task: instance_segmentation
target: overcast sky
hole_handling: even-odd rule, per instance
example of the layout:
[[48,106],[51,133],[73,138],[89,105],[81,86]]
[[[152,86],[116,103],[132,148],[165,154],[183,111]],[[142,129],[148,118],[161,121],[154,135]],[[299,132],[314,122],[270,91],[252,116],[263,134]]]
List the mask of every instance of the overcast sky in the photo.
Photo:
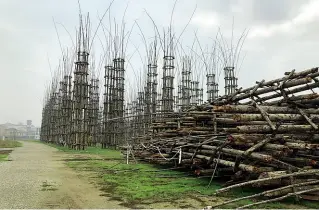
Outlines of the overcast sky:
[[[293,69],[300,70],[318,66],[318,53],[316,52],[319,47],[319,1],[312,0],[198,0],[178,0],[176,6],[173,17],[174,31],[179,35],[198,5],[193,18],[181,39],[182,45],[191,45],[196,29],[202,46],[212,46],[214,38],[219,27],[226,37],[231,35],[233,18],[234,18],[234,34],[238,36],[246,29],[250,30],[245,43],[242,54],[246,55],[238,75],[239,79],[239,85],[246,87],[261,79],[269,79],[281,76],[285,72]],[[50,72],[48,62],[48,56],[53,69],[57,66],[61,57],[61,52],[52,18],[58,23],[62,23],[75,39],[75,28],[78,23],[78,5],[76,0],[0,0],[0,41],[1,45],[0,58],[1,65],[0,88],[0,123],[12,122],[13,123],[24,122],[28,119],[32,119],[35,125],[40,126],[41,120],[42,104],[45,88],[50,82]],[[160,30],[169,24],[174,0],[115,0],[111,8],[111,15],[120,21],[128,4],[125,20],[128,30],[136,19],[147,37],[155,36],[152,23],[145,13],[144,9],[151,15]],[[104,0],[81,0],[82,12],[90,12],[93,31],[98,23],[98,15],[102,16],[110,1]],[[72,43],[69,35],[61,25],[57,24],[58,31],[63,47],[69,47]],[[131,53],[133,45],[138,46],[142,45],[139,29],[134,28],[130,42],[131,48],[127,54]],[[135,60],[134,71],[138,74],[142,67]],[[127,79],[132,89],[135,83],[134,78],[129,76]],[[127,69],[128,75],[132,74],[132,70]],[[103,23],[106,27],[108,23],[106,19]],[[95,45],[98,49],[99,44],[96,40]],[[142,55],[145,50],[141,47]]]

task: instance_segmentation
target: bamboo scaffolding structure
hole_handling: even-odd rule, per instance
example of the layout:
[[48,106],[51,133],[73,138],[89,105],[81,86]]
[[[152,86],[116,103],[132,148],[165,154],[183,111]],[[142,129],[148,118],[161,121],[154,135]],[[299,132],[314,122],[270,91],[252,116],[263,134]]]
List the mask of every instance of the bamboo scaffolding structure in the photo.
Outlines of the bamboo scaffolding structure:
[[[315,89],[319,87],[319,68],[315,67],[298,72],[294,70],[284,73],[283,77],[268,81],[262,80],[246,88],[238,87],[237,66],[242,42],[247,36],[244,32],[236,47],[231,42],[229,50],[221,34],[217,36],[212,53],[205,53],[198,42],[202,56],[195,56],[197,47],[191,46],[192,53],[187,53],[170,25],[162,38],[155,24],[156,33],[150,45],[140,29],[147,55],[145,61],[138,48],[136,50],[141,58],[142,70],[138,75],[132,66],[131,59],[134,54],[126,55],[126,48],[130,41],[130,35],[133,30],[126,32],[124,16],[120,27],[109,19],[109,30],[102,23],[105,41],[100,40],[105,55],[101,56],[100,66],[95,68],[95,57],[92,48],[97,31],[91,40],[90,18],[81,14],[80,19],[71,56],[63,54],[63,62],[52,76],[52,81],[47,89],[42,112],[41,141],[67,146],[71,149],[83,150],[88,146],[123,148],[128,164],[130,156],[160,164],[170,164],[190,170],[197,175],[212,175],[212,179],[218,177],[227,184],[238,183],[216,191],[220,193],[238,187],[245,186],[260,187],[265,186],[275,188],[254,196],[276,197],[279,199],[309,192],[307,186],[317,186],[319,162],[319,96]],[[224,73],[224,96],[218,96],[219,90],[218,77]],[[104,81],[100,82],[99,72],[103,65]],[[156,47],[159,39],[161,48]]]

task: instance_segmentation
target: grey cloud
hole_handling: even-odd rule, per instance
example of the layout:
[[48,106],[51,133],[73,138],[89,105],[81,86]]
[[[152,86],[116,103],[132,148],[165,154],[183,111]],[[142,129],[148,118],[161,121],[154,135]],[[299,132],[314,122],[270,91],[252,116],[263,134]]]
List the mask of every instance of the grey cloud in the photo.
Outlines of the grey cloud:
[[254,20],[258,23],[268,23],[284,21],[284,20],[291,19],[297,12],[300,8],[300,6],[306,3],[307,3],[307,1],[301,0],[293,0],[295,1],[287,0],[269,0],[265,1],[252,1],[253,5],[252,10]]

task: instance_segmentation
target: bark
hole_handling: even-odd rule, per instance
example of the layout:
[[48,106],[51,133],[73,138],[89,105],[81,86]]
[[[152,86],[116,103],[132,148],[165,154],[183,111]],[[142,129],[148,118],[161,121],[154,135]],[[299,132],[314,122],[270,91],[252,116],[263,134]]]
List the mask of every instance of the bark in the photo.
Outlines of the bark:
[[318,167],[319,165],[318,161],[311,159],[299,157],[283,157],[279,159],[282,160],[286,162],[293,163],[294,165],[303,166],[313,166]]
[[[300,195],[301,198],[305,200],[315,201],[319,201],[318,190],[316,195],[312,195],[314,193],[311,192],[307,195]],[[310,193],[311,195],[309,195]]]
[[[315,180],[315,181],[304,182],[296,184],[290,185],[272,190],[265,191],[257,194],[248,196],[242,197],[227,201],[221,203],[216,205],[210,206],[210,208],[214,208],[228,204],[237,202],[243,200],[254,198],[262,196],[272,197],[279,196],[285,194],[285,190],[288,190],[288,193],[291,192],[291,188],[294,187],[304,186],[319,183],[319,180]],[[306,186],[308,187],[310,186]]]
[[215,169],[204,169],[200,170],[196,170],[195,174],[196,172],[196,175],[202,175],[200,176],[209,175],[213,174],[214,170]]
[[[239,164],[238,168],[244,171],[245,171],[253,173],[259,173],[264,172],[259,168],[254,166],[243,164]],[[233,162],[221,159],[214,158],[213,161],[215,163],[217,163],[226,166],[230,167],[234,167],[235,165],[235,163]],[[210,157],[202,155],[195,155],[196,158],[203,159],[209,161],[210,159]],[[191,153],[183,152],[183,155],[189,156],[193,156],[193,153]]]
[[[219,124],[234,125],[234,126],[237,125],[248,125],[246,124],[253,125],[268,125],[268,123],[264,121],[261,121],[264,119],[262,119],[259,121],[255,121],[243,122],[237,121],[233,119],[227,118],[216,118],[216,120],[218,124],[219,126]],[[213,124],[215,122],[211,121],[206,122],[209,124]]]
[[[313,127],[310,125],[281,125],[277,128],[277,132],[282,133],[291,132],[289,133],[294,133],[305,132],[314,131]],[[271,133],[272,131],[272,129],[267,125],[257,125],[255,126],[252,125],[248,126],[238,126],[237,128],[239,133]],[[227,130],[228,129],[224,130],[227,131]]]
[[[254,152],[247,156],[249,156],[253,159],[261,160],[262,161],[267,162],[271,162],[273,159],[273,157],[268,155],[262,154],[255,152]],[[197,154],[210,154],[208,155],[216,154],[216,152],[215,152],[218,148],[218,147],[206,145],[203,145],[200,147],[207,150],[201,150],[203,149],[197,150]],[[238,156],[242,155],[246,152],[244,151],[234,149],[224,148],[223,148],[222,147],[221,152],[235,157]],[[196,151],[192,149],[188,150],[191,152],[195,152]]]
[[182,165],[187,164],[191,164],[189,165],[196,164],[200,164],[203,162],[199,159],[182,159],[181,162]]
[[[283,84],[282,88],[289,88],[305,84],[306,84],[312,81],[311,77],[307,77],[299,79],[289,81]],[[266,87],[262,89],[257,90],[252,94],[255,96],[267,93],[278,90],[280,90],[280,87],[278,86],[272,86],[270,87]],[[236,96],[231,100],[234,101],[239,101],[248,98],[250,98],[251,94],[249,93],[245,93],[247,94],[238,95],[240,96]]]
[[217,190],[216,193],[217,194],[228,191],[231,189],[238,188],[236,187],[241,187],[258,183],[260,183],[268,181],[275,179],[288,178],[286,177],[295,176],[300,176],[311,175],[315,175],[315,174],[319,175],[319,170],[317,169],[312,169],[314,170],[309,170],[305,171],[297,172],[289,174],[285,174],[273,177],[265,178],[261,179],[253,180],[246,182],[234,185],[224,188]]
[[[270,197],[274,197],[281,196],[286,194],[291,193],[293,192],[292,187],[297,187],[295,188],[297,192],[300,191],[311,189],[315,187],[319,187],[319,185],[307,185],[307,182],[305,183],[301,183],[290,185],[286,187],[279,188],[269,192],[263,193],[263,196]],[[308,183],[313,184],[319,183],[319,180],[315,180],[315,181],[308,182]]]
[[[302,115],[298,114],[269,114],[268,116],[271,121],[294,121],[292,122],[299,121],[306,121],[304,117]],[[234,114],[232,118],[236,121],[246,122],[253,121],[259,121],[263,120],[263,117],[259,114]],[[319,115],[309,115],[309,119],[310,119],[315,122],[319,122]]]
[[295,149],[302,149],[300,150],[305,149],[314,150],[319,149],[319,144],[314,144],[304,143],[300,143],[286,142],[284,145],[290,148]]
[[193,116],[200,115],[213,115],[214,113],[206,111],[189,111],[191,112],[186,112],[188,116],[189,115]]
[[309,189],[301,191],[294,193],[289,193],[283,196],[276,198],[263,201],[258,202],[251,204],[245,205],[238,208],[238,209],[242,209],[258,205],[272,202],[277,201],[279,201],[289,197],[303,194],[311,192],[319,191],[319,187],[317,187],[315,188]]
[[313,128],[313,129],[318,130],[318,126],[314,124],[310,118],[306,115],[305,111],[299,108],[297,108],[299,112],[305,119]]
[[[288,100],[285,98],[282,99],[269,102],[267,102],[263,105],[268,105],[266,106],[273,105],[279,105],[288,101],[294,101],[300,103],[307,103],[307,101],[310,101],[314,99],[317,99],[319,96],[317,93],[310,93],[312,94],[307,94],[296,96],[290,96]],[[248,104],[251,102],[246,102],[248,103],[244,103],[244,104]]]
[[[271,143],[265,144],[264,147],[265,149],[282,150],[292,149],[305,150],[314,150],[319,149],[319,144],[302,143],[298,142],[297,143],[293,142],[286,142],[282,144],[277,144]],[[233,145],[249,146],[253,146],[257,141],[253,141],[249,140],[243,141],[235,140],[230,144]],[[218,142],[218,140],[213,141],[216,142]]]
[[[318,72],[318,67],[316,67],[314,68],[309,69],[299,72],[293,73],[290,77],[290,79],[294,79],[300,77],[308,76],[309,74],[313,74]],[[273,80],[265,82],[264,81],[260,87],[268,86],[272,86],[275,85],[280,82],[284,80],[287,76]],[[241,93],[245,93],[249,92],[255,88],[255,86],[252,86],[252,87],[241,90]],[[224,99],[228,97],[226,96],[222,97],[219,99]],[[260,82],[256,82],[257,84]],[[312,75],[311,77],[313,77]]]
[[244,156],[249,156],[256,150],[262,147],[266,144],[270,142],[272,139],[268,138],[266,139],[265,139],[255,145],[254,145],[243,153]]
[[[292,89],[289,90],[285,90],[285,93],[288,95],[297,93],[309,90],[314,89],[318,87],[319,87],[319,83],[317,82],[309,84],[308,84]],[[268,96],[262,97],[261,97],[255,100],[257,102],[264,102],[271,99],[277,98],[282,96],[282,93],[276,93]]]
[[247,140],[256,141],[260,141],[258,140],[263,139],[269,137],[274,138],[275,140],[296,141],[294,140],[307,141],[319,141],[319,135],[317,134],[311,134],[307,133],[299,134],[277,134],[273,136],[269,134],[243,134],[235,133],[228,136],[231,138],[235,140],[243,141],[244,142]]
[[315,105],[319,105],[319,100],[317,97],[316,99],[312,99],[304,100],[296,101],[297,103],[308,104]]
[[[255,107],[251,105],[224,105],[222,106],[213,106],[213,110],[216,112],[220,112],[237,113],[245,113],[243,114],[252,113],[259,113],[260,111]],[[287,107],[273,106],[260,106],[263,110],[269,114],[299,114],[299,111],[295,109]],[[319,110],[317,109],[307,109],[303,111],[308,114],[319,114]]]
[[267,122],[273,131],[277,129],[276,128],[275,126],[271,121],[268,116],[268,113],[263,110],[258,104],[254,102],[253,105],[254,106],[257,108],[263,117]]

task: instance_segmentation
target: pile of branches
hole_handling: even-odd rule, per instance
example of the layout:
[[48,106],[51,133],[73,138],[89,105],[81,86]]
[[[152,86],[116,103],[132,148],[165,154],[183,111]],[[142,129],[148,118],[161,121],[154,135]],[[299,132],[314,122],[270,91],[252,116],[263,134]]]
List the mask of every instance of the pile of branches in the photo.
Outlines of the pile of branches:
[[319,96],[315,91],[319,84],[318,78],[319,74],[317,67],[299,72],[287,72],[284,77],[269,81],[262,80],[250,88],[237,90],[233,94],[221,97],[210,103],[190,109],[177,115],[153,123],[153,135],[146,135],[140,139],[140,143],[133,145],[134,156],[159,163],[174,164],[190,168],[197,175],[216,177],[222,177],[225,182],[225,187],[215,192],[218,194],[234,188],[249,185],[255,187],[266,187],[271,189],[253,196],[262,196],[279,200],[290,196],[312,200],[319,200],[319,182],[319,131],[318,127],[319,117]]

